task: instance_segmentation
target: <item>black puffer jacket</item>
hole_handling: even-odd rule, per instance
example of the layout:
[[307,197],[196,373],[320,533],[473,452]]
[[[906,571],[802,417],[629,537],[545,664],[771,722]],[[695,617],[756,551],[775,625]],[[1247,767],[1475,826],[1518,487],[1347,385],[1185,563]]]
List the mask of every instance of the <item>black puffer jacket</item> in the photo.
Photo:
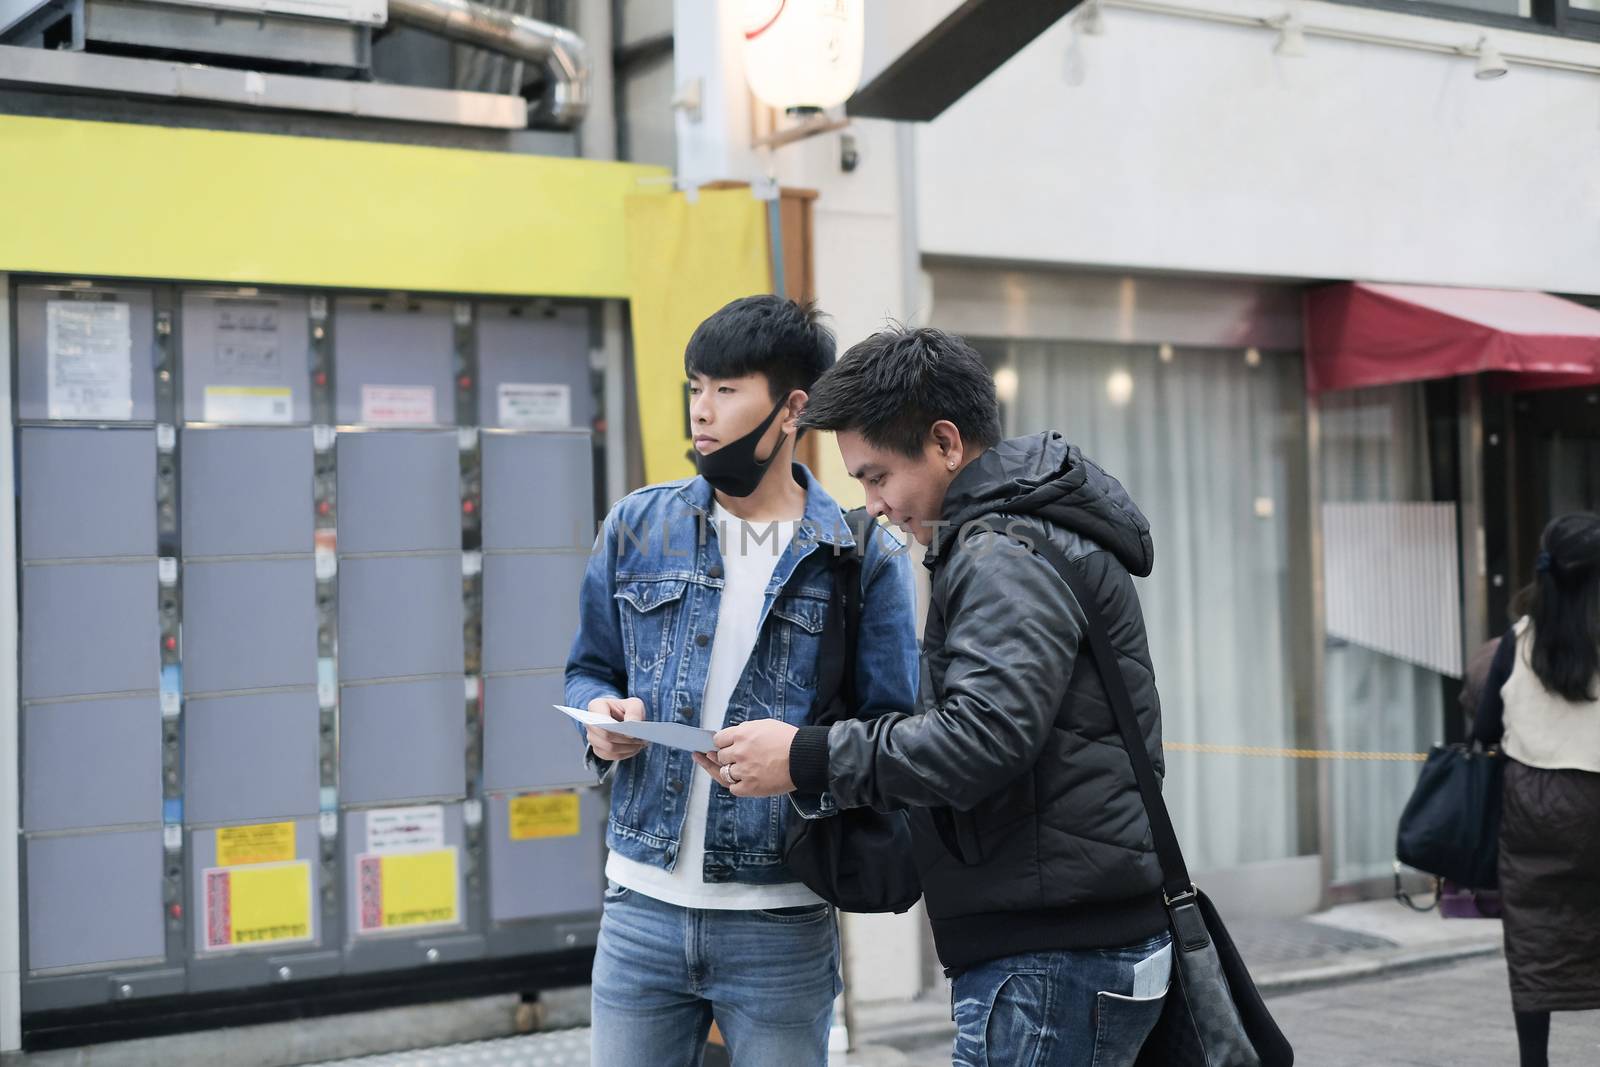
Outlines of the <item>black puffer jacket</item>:
[[1082,612],[1058,574],[1029,547],[1044,535],[1083,568],[1109,626],[1152,761],[1161,769],[1159,705],[1140,607],[1130,575],[1148,575],[1154,559],[1148,523],[1118,482],[1054,433],[1004,441],[965,468],[949,489],[942,518],[951,524],[941,552],[932,557],[932,598],[924,642],[923,713],[805,728],[796,739],[790,767],[801,790],[830,790],[840,806],[911,807],[926,901],[941,960],[952,971],[990,959],[1036,950],[1113,947],[1147,939],[1165,928],[1160,872],[1135,779],[1105,692],[1086,650]]

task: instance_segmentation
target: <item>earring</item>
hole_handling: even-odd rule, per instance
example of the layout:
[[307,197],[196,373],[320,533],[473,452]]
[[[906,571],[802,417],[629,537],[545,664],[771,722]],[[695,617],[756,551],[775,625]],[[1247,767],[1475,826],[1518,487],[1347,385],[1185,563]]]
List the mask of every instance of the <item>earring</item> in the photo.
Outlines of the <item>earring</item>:
[[956,467],[955,461],[950,461],[947,465],[948,469],[953,471]]

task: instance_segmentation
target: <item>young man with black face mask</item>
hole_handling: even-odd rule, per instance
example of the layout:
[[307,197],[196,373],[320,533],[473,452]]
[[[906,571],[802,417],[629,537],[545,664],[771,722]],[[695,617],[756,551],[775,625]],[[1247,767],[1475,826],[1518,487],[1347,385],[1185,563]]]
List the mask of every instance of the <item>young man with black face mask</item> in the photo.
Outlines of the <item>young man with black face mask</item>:
[[[566,669],[566,702],[615,718],[678,721],[712,730],[758,719],[805,727],[812,719],[822,633],[830,604],[835,555],[857,544],[838,506],[794,456],[798,420],[812,384],[834,360],[834,341],[815,311],[773,295],[735,300],[701,324],[685,349],[693,440],[699,477],[643,488],[618,503],[606,520],[582,584],[580,625]],[[831,908],[789,873],[782,856],[787,822],[837,811],[827,792],[758,799],[734,796],[741,769],[590,727],[587,732],[590,766],[612,783],[605,906],[593,977],[593,1063],[685,1067],[699,1063],[710,1022],[717,1021],[737,1066],[816,1067],[826,1063],[832,1005],[839,989],[837,932]],[[910,711],[917,670],[911,578],[903,547],[884,529],[871,526],[861,552],[862,621],[855,653],[858,698],[864,713]]]

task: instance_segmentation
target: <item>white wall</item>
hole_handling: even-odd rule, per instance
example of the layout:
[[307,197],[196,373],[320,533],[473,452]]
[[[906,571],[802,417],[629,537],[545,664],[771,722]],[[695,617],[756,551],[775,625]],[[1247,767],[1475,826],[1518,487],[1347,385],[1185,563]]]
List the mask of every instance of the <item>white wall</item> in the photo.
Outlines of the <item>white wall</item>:
[[[1501,80],[1476,81],[1472,58],[1311,36],[1304,58],[1276,57],[1274,30],[1110,7],[1104,36],[1082,36],[1064,19],[917,135],[919,229],[924,253],[1063,263],[1304,278],[1351,278],[1600,293],[1600,75],[1517,65]],[[1482,31],[1470,25],[1330,4],[1305,3],[1305,20],[1473,45]],[[1600,45],[1489,31],[1509,57],[1522,48],[1600,63]],[[1191,6],[1255,16],[1286,9],[1257,0],[1176,0]]]

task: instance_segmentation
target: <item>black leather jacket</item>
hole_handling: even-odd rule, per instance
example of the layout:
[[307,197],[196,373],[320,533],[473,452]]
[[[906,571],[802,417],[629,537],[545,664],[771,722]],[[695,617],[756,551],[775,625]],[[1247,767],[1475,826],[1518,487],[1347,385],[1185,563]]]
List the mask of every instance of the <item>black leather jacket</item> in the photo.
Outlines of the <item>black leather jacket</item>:
[[1148,939],[1166,926],[1160,873],[1142,802],[1103,687],[1086,650],[1082,611],[1057,573],[1029,547],[1045,535],[1084,570],[1104,615],[1153,761],[1161,771],[1160,709],[1140,606],[1131,575],[1148,576],[1154,559],[1148,523],[1121,485],[1054,432],[1002,442],[968,466],[951,485],[943,510],[949,533],[930,555],[932,595],[923,648],[922,712],[805,728],[797,738],[790,765],[800,790],[829,790],[841,807],[912,808],[919,867],[941,961],[952,971],[986,960],[1032,951],[1123,946]]

